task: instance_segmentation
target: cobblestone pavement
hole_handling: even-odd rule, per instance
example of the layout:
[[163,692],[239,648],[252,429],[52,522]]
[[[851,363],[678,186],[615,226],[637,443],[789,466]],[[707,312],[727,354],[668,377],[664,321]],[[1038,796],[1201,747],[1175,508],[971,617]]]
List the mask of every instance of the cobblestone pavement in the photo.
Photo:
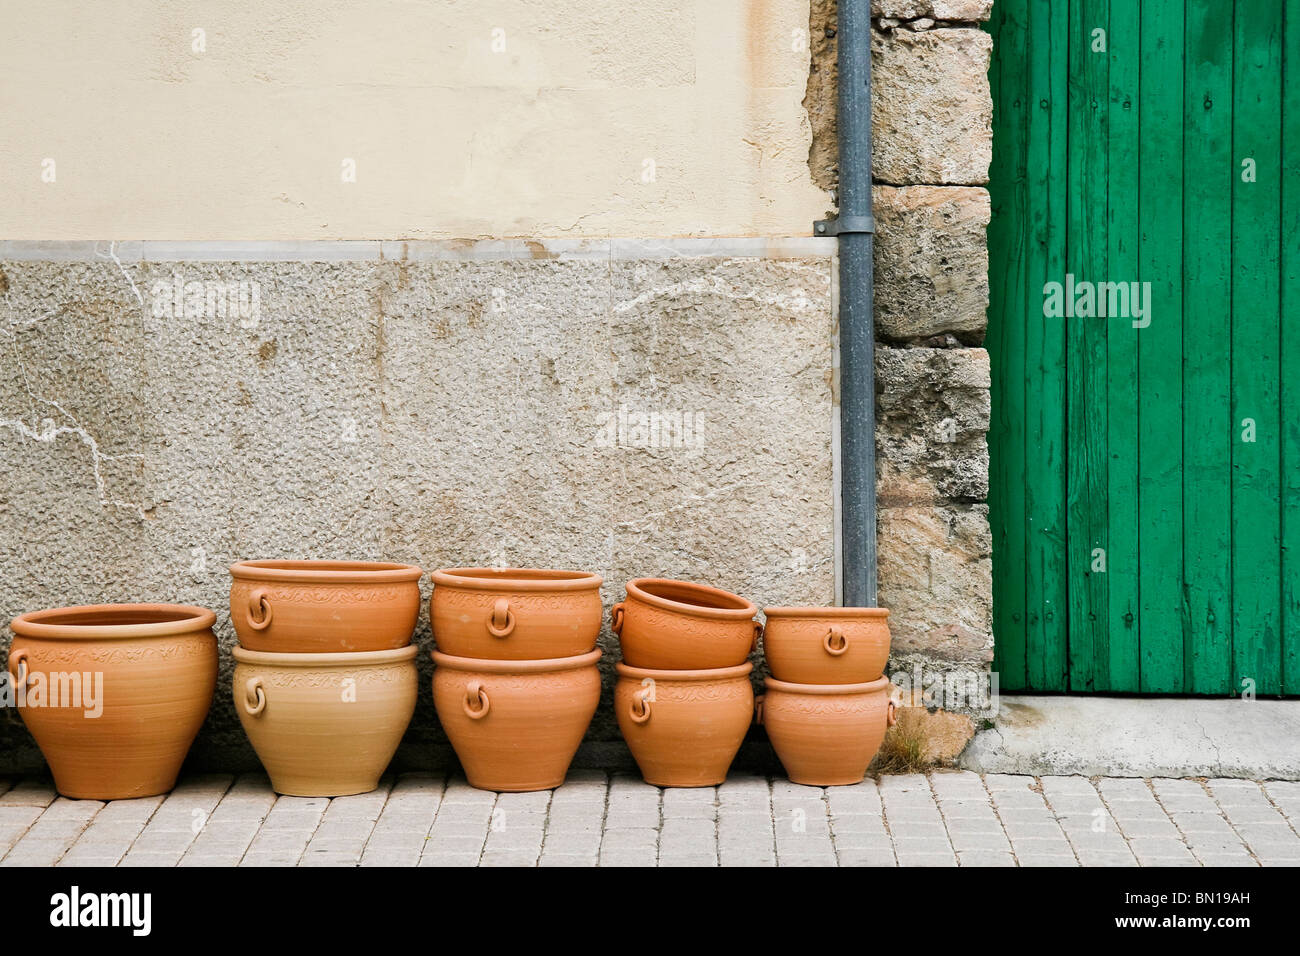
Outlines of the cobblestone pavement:
[[734,776],[718,788],[658,790],[631,776],[576,772],[555,792],[498,795],[473,789],[463,779],[417,774],[386,779],[375,793],[331,799],[276,796],[261,775],[190,777],[168,796],[106,803],[59,798],[46,782],[0,780],[0,865],[112,866],[357,865],[602,865],[1135,866],[1300,865],[1300,782],[1011,776],[953,772],[888,776],[849,787],[820,789],[754,776]]

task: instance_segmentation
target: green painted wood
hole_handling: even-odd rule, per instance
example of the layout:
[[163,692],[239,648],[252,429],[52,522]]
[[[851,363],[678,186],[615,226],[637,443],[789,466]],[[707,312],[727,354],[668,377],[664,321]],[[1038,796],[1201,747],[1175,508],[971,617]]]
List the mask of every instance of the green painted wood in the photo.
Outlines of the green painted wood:
[[1282,88],[1284,92],[1282,140],[1283,169],[1281,207],[1281,334],[1282,520],[1281,603],[1283,648],[1281,665],[1283,694],[1300,695],[1300,0],[1286,0],[1284,11],[1283,70]]
[[1212,0],[1188,2],[1185,32],[1184,180],[1198,187],[1184,190],[1184,279],[1194,291],[1184,301],[1183,464],[1183,538],[1188,632],[1186,665],[1187,691],[1221,695],[1231,691],[1231,487],[1229,482],[1232,435],[1229,398],[1231,363],[1226,360],[1226,344],[1231,341],[1232,47],[1226,40],[1222,7]]
[[1183,688],[1184,615],[1182,593],[1182,430],[1179,423],[1182,400],[1182,288],[1183,0],[1143,0],[1142,11],[1140,108],[1142,115],[1139,208],[1141,227],[1139,258],[1140,280],[1150,284],[1150,325],[1137,330],[1139,357],[1139,564],[1142,625],[1140,635],[1140,689],[1147,692],[1176,692]]
[[1067,635],[1068,615],[1068,576],[1065,493],[1066,320],[1043,316],[1043,285],[1060,275],[1066,260],[1067,212],[1064,187],[1069,174],[1067,77],[1053,65],[1066,57],[1070,39],[1064,15],[1071,0],[1038,0],[1029,4],[1028,37],[1029,105],[1027,130],[1025,344],[1026,405],[1024,449],[1025,463],[1026,593],[1027,623],[1026,670],[1034,689],[1063,690],[1068,687]]
[[993,218],[989,232],[991,273],[990,312],[1005,317],[989,340],[991,368],[994,384],[990,450],[991,466],[998,488],[990,503],[994,550],[1003,556],[1003,570],[994,581],[995,661],[1001,686],[1012,691],[1029,687],[1026,674],[1026,599],[1024,452],[1025,363],[1024,343],[1025,285],[1025,178],[1028,95],[1026,62],[1028,0],[1007,0],[994,11],[993,31],[1000,53],[991,67],[997,73],[995,111],[999,118],[990,177]]
[[[991,433],[996,663],[1006,689],[1220,694],[1300,695],[1300,0],[1036,0],[1003,0],[995,7],[995,129],[989,347],[993,364],[995,413]],[[1043,315],[1044,282],[1069,280],[1150,283],[1149,325],[1128,312],[1102,319]],[[1255,182],[1241,179],[1244,158],[1255,161]],[[1105,30],[1106,54],[1092,56],[1098,30]]]
[[[1108,684],[1108,595],[1105,562],[1108,545],[1107,522],[1107,321],[1099,316],[1067,318],[1068,488],[1069,653],[1067,686],[1074,691],[1091,691]],[[1107,254],[1109,67],[1109,9],[1105,0],[1072,0],[1069,12],[1069,147],[1067,273],[1080,282],[1099,283],[1108,279]]]
[[[1006,260],[1005,236],[1008,222],[1000,202],[1005,163],[1005,150],[995,148],[992,153],[989,174],[992,217],[986,235],[990,256],[989,315],[1002,314],[1004,306],[1003,282],[993,271],[993,263]],[[988,497],[991,540],[995,549],[1001,549],[1005,539],[1006,527],[1003,491],[1007,482],[1007,472],[1001,451],[990,440],[989,492]],[[1005,416],[1006,403],[1004,393],[1006,378],[1001,359],[1002,352],[993,341],[990,327],[991,413],[990,432],[1001,432],[1003,425],[998,419]],[[994,634],[1009,634],[1007,605],[1003,598],[1003,576],[994,576],[992,615]],[[988,74],[991,102],[996,113],[1002,110],[1000,75],[1007,64],[995,56],[990,62]],[[993,670],[1000,673],[1009,666],[1010,646],[994,646]],[[997,37],[1005,11],[1000,9],[991,14],[987,27],[992,36]]]
[[[1261,694],[1277,694],[1281,689],[1280,460],[1279,278],[1281,169],[1281,5],[1275,0],[1236,0],[1234,21],[1233,226],[1232,305],[1232,401],[1234,430],[1232,468],[1233,683]],[[1255,182],[1243,182],[1242,162],[1255,162]],[[1254,441],[1247,440],[1250,421],[1254,423]]]
[[[1140,690],[1138,636],[1140,627],[1138,509],[1139,462],[1138,453],[1138,338],[1140,332],[1129,323],[1107,320],[1107,360],[1108,546],[1106,556],[1108,598],[1104,676],[1094,684],[1098,691],[1133,692]],[[1141,21],[1139,6],[1130,0],[1111,0],[1109,33],[1110,66],[1107,220],[1107,259],[1110,276],[1115,282],[1138,276],[1139,219],[1138,210],[1139,162],[1139,80]]]

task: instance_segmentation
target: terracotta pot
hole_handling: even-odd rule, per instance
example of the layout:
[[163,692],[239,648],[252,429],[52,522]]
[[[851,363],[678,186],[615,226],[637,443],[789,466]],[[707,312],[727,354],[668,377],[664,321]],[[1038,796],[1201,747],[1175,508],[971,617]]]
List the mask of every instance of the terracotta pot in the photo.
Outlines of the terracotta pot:
[[817,685],[788,683],[771,678],[766,678],[766,693],[759,699],[758,716],[791,782],[813,786],[849,785],[860,782],[883,740],[886,730],[895,720],[895,703],[891,698],[891,684],[886,677],[874,681],[856,684]]
[[701,584],[665,579],[637,579],[626,583],[627,599],[613,606],[611,627],[620,639],[624,661],[630,666],[640,668],[694,670],[733,667],[742,664],[755,648],[763,626],[753,619],[758,609],[754,604],[734,594]]
[[647,783],[662,787],[696,787],[717,785],[722,783],[753,719],[754,698],[749,676],[753,665],[747,662],[733,667],[688,671],[643,669],[620,663],[616,665],[615,709],[619,727]]
[[599,575],[578,571],[522,569],[460,568],[434,571],[431,620],[438,651],[449,655],[477,659],[510,660],[558,659],[587,653],[595,647],[602,623],[603,607],[599,589],[603,580]]
[[417,566],[382,562],[264,560],[239,562],[231,566],[232,584],[230,594],[231,619],[241,646],[250,651],[277,653],[355,653],[400,648],[409,643],[418,617],[420,601],[418,582],[423,572]]
[[22,614],[10,623],[15,634],[8,660],[15,695],[20,695],[19,711],[50,767],[58,792],[69,798],[107,800],[152,796],[169,791],[210,706],[217,678],[217,644],[211,628],[216,618],[212,610],[191,606],[156,604],[69,607]]
[[434,651],[433,693],[436,711],[472,787],[503,792],[519,792],[552,789],[563,783],[569,766],[598,706],[601,684],[597,663],[602,651],[594,650],[573,657],[525,661],[501,661],[462,658]]
[[772,676],[781,681],[811,684],[849,684],[873,681],[881,677],[888,660],[890,645],[887,610],[875,608],[811,607],[774,607],[765,609],[764,652]]
[[339,796],[373,791],[394,754],[414,712],[418,689],[415,645],[372,652],[317,654],[256,652],[240,647],[234,648],[233,699],[243,728],[278,793],[299,796]]

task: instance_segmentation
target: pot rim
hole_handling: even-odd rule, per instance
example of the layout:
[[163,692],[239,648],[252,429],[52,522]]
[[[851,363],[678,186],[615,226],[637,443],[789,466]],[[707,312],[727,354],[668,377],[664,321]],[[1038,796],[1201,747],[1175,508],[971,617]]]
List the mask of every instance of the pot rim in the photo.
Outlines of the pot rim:
[[748,661],[740,665],[720,668],[685,670],[639,668],[620,662],[614,664],[619,677],[625,677],[639,680],[647,678],[665,682],[674,681],[690,682],[745,677],[753,671],[753,663]]
[[416,582],[423,576],[423,570],[414,565],[391,562],[297,559],[257,559],[239,561],[231,565],[229,570],[232,578],[239,580],[266,580],[286,582],[325,584],[370,584]]
[[849,618],[884,619],[889,616],[889,610],[882,608],[850,607],[828,606],[824,607],[804,606],[778,606],[763,609],[765,617],[810,618]]
[[[26,612],[12,619],[10,625],[16,636],[62,640],[107,640],[172,636],[211,630],[217,618],[212,610],[198,606],[160,603],[80,605]],[[60,618],[137,617],[142,616],[159,616],[159,620],[116,624],[99,622],[79,623]]]
[[360,666],[396,663],[413,660],[418,650],[417,645],[409,644],[399,648],[375,651],[302,653],[256,651],[247,649],[237,644],[231,651],[237,663],[286,667],[337,668],[353,668]]
[[765,687],[769,691],[809,695],[843,695],[876,693],[887,689],[891,684],[889,676],[883,676],[873,681],[853,684],[804,684],[777,680],[769,676],[765,678]]
[[[637,578],[627,582],[625,587],[629,601],[634,598],[654,607],[705,618],[728,620],[739,620],[752,619],[757,612],[757,606],[747,599],[719,588],[690,581],[662,578]],[[725,608],[689,603],[660,596],[646,590],[646,586],[658,586],[665,585],[710,596],[729,605]]]
[[470,588],[479,590],[536,592],[579,591],[598,589],[604,581],[600,575],[588,571],[553,569],[463,567],[437,569],[431,573],[431,579],[435,586]]
[[434,650],[430,654],[437,668],[469,672],[508,674],[532,674],[584,668],[596,664],[604,652],[597,648],[584,654],[559,658],[512,660],[482,659],[454,656]]

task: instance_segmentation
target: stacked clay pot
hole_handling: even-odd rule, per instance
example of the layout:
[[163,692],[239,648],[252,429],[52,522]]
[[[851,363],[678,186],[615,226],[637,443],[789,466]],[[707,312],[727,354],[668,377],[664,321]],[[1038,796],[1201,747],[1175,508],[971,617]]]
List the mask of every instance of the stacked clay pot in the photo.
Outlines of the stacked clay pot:
[[414,712],[418,688],[415,647],[411,643],[420,607],[419,580],[423,572],[417,566],[382,562],[265,560],[239,562],[231,566],[230,612],[239,643],[234,652],[233,698],[241,722],[277,793],[299,796],[339,796],[373,791],[395,752]]
[[58,792],[68,798],[103,800],[129,799],[163,794],[173,788],[182,763],[209,710],[217,678],[218,659],[212,610],[193,606],[158,604],[128,604],[72,607],[24,613],[10,623],[15,635],[7,663],[22,718],[50,766]]
[[882,675],[889,656],[888,610],[873,608],[804,607],[766,607],[764,652],[772,676],[765,679],[765,693],[759,700],[758,715],[791,782],[815,786],[845,785],[860,782],[896,716],[889,679]]
[[754,698],[749,676],[753,665],[748,661],[761,631],[754,603],[726,591],[696,583],[666,579],[637,579],[626,584],[627,598],[612,609],[612,629],[621,641],[623,661],[616,666],[618,677],[615,692],[616,719],[646,782],[663,787],[702,787],[722,783],[753,719]]
[[599,703],[601,683],[597,663],[602,654],[596,647],[602,621],[601,576],[589,572],[535,569],[455,568],[432,572],[431,622],[435,640],[433,690],[436,711],[472,787],[501,792],[520,792],[553,789],[561,784]]

